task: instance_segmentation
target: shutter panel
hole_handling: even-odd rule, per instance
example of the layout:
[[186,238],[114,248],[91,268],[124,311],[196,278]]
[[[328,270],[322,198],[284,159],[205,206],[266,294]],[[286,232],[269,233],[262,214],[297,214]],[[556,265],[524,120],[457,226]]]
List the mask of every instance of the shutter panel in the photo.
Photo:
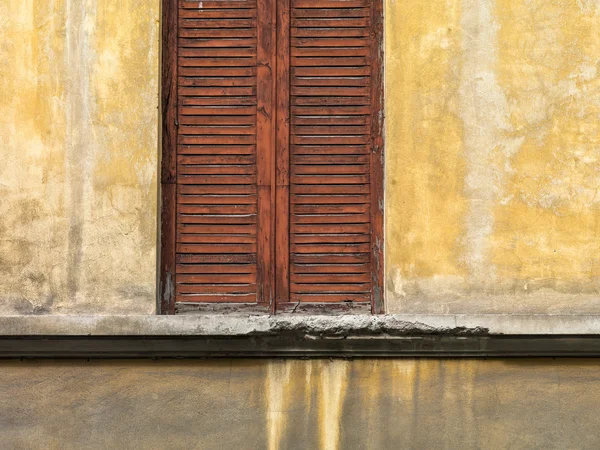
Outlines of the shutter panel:
[[271,118],[274,87],[270,68],[273,64],[274,53],[271,44],[274,34],[272,30],[268,0],[218,1],[180,1],[178,13],[178,97],[176,237],[176,275],[175,298],[177,310],[206,309],[217,303],[233,304],[238,308],[247,305],[268,308],[271,300],[272,255],[269,237],[272,233],[272,205],[271,184],[273,137]]
[[372,158],[381,158],[380,132],[379,109],[380,69],[377,65],[378,37],[373,31],[372,20],[379,20],[378,9],[371,0],[290,0],[289,37],[285,35],[286,17],[280,17],[280,48],[286,49],[279,53],[278,92],[289,92],[289,104],[278,103],[279,127],[289,122],[286,132],[279,130],[278,148],[289,146],[289,163],[283,155],[277,164],[289,164],[289,179],[278,178],[278,200],[288,197],[289,216],[289,243],[279,231],[277,249],[289,246],[289,260],[278,256],[279,272],[283,273],[282,280],[289,280],[289,289],[278,283],[278,310],[313,308],[324,309],[371,309],[372,301],[377,301],[379,278],[380,250],[377,245],[380,209],[378,202],[380,188],[372,183],[374,177],[383,177],[377,163],[372,164]]
[[203,1],[165,0],[163,38],[165,47],[163,55],[163,198],[161,287],[163,312],[249,307],[263,311],[371,309],[381,313],[383,194],[381,55],[382,7],[381,0],[219,0]]

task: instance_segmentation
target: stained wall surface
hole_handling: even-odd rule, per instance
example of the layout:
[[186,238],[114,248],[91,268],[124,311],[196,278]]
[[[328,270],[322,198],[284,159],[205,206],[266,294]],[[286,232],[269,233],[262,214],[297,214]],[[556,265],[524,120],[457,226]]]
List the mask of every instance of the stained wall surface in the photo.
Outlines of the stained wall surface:
[[386,263],[388,312],[471,313],[599,313],[600,304],[597,300],[600,283],[600,196],[600,79],[597,72],[600,59],[600,2],[588,0],[386,0]]
[[[385,0],[386,136],[386,276],[388,312],[433,313],[599,313],[600,303],[596,299],[600,285],[599,199],[600,82],[596,72],[600,55],[600,6],[590,0]],[[0,145],[0,314],[61,313],[153,313],[155,308],[158,141],[159,0],[144,2],[104,0],[59,0],[45,1],[0,0]]]
[[569,360],[560,362],[549,360],[445,360],[344,360],[169,361],[153,362],[0,362],[0,434],[4,448],[95,449],[336,449],[597,449],[600,439],[600,366],[597,361]]
[[0,0],[0,287],[0,314],[59,313],[152,313],[155,309],[158,136],[158,60],[159,0],[141,2],[130,0]]

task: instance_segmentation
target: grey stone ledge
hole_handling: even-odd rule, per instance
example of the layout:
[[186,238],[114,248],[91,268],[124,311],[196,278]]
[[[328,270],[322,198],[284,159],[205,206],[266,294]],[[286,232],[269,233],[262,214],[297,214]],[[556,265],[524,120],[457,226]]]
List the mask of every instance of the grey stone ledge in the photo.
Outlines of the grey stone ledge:
[[529,336],[600,335],[600,316],[590,315],[507,315],[491,314],[469,315],[345,315],[341,316],[321,315],[191,315],[169,316],[133,315],[99,315],[95,316],[55,315],[0,316],[0,337],[64,336],[131,337],[155,336],[166,337],[230,337],[234,338],[288,336],[306,339],[333,338],[382,338],[431,335],[458,336]]

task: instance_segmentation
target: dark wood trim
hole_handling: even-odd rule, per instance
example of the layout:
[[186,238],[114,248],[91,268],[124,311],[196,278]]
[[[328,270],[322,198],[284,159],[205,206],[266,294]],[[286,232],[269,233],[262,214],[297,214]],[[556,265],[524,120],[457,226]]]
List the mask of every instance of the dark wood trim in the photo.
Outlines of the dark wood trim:
[[162,9],[161,107],[162,119],[161,164],[161,215],[160,238],[160,280],[159,284],[160,314],[174,314],[175,299],[176,231],[176,212],[177,171],[176,156],[177,134],[177,40],[178,5],[177,0],[162,0]]
[[275,175],[275,125],[276,101],[275,82],[276,60],[276,5],[275,0],[257,0],[257,125],[257,174],[258,196],[257,263],[257,301],[259,305],[272,307],[274,300],[274,248],[273,237],[275,233],[275,190],[273,186]]
[[372,121],[371,136],[372,145],[370,163],[371,171],[370,175],[372,192],[371,197],[371,242],[372,250],[371,254],[372,288],[371,301],[373,314],[385,314],[384,293],[384,179],[385,175],[384,166],[384,52],[383,15],[383,0],[373,0],[371,18],[371,45],[372,53],[371,96]]
[[289,182],[290,158],[289,154],[290,130],[290,75],[289,71],[290,59],[290,0],[277,0],[277,79],[276,83],[277,101],[276,140],[276,190],[275,261],[276,283],[275,288],[276,304],[289,302],[290,294],[290,207]]
[[175,314],[175,308],[176,258],[175,252],[176,246],[176,184],[172,183],[161,183],[161,232],[160,241],[161,245],[160,250],[160,283],[159,287],[160,303],[160,314]]

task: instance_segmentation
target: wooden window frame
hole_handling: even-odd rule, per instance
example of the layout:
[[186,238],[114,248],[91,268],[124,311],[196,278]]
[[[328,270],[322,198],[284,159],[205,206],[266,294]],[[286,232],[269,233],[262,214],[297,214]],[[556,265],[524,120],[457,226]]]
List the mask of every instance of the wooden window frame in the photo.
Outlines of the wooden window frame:
[[[263,270],[267,271],[263,284],[257,288],[267,291],[264,296],[270,298],[269,311],[275,313],[278,298],[289,297],[289,224],[275,228],[275,219],[289,221],[289,123],[290,119],[289,96],[276,95],[277,92],[289,92],[290,16],[290,0],[258,0],[259,8],[269,8],[276,23],[266,38],[265,46],[273,45],[277,49],[269,55],[263,53],[262,58],[269,61],[261,66],[263,70],[271,72],[272,86],[263,96],[264,106],[275,114],[264,114],[274,143],[275,155],[264,155],[274,162],[271,173],[265,174],[265,180],[270,183],[271,206],[269,226],[263,227],[259,239],[259,245],[271,245],[270,261],[264,261]],[[176,217],[177,165],[176,151],[177,143],[178,8],[180,0],[162,0],[161,63],[161,123],[160,240],[158,306],[160,314],[175,314]],[[371,215],[371,314],[381,314],[385,313],[384,292],[384,116],[383,72],[384,68],[383,31],[383,0],[371,0],[371,53],[376,61],[371,67],[371,129],[372,147],[370,157]],[[274,237],[272,245],[263,241],[269,237],[266,232]]]

